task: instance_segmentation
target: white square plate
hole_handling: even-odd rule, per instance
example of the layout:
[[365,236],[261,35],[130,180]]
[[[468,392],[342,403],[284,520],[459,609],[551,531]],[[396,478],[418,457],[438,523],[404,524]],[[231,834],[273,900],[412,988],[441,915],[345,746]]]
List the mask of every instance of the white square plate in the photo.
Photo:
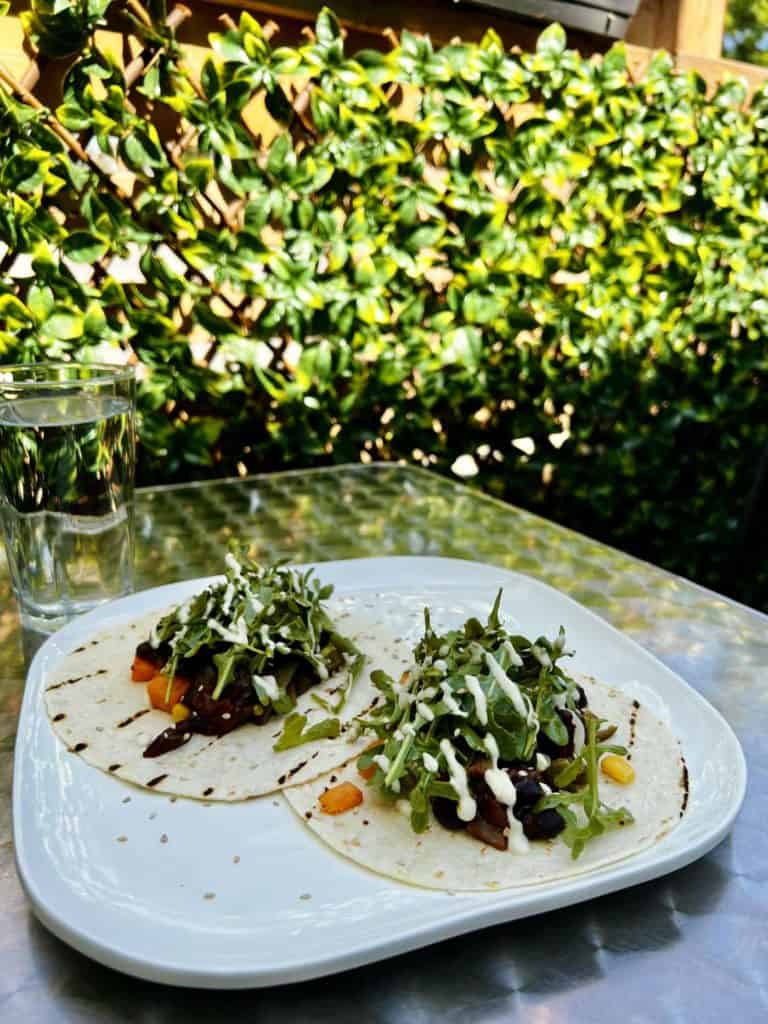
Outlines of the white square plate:
[[745,794],[746,768],[740,745],[727,723],[698,693],[641,647],[565,595],[529,577],[482,564],[450,559],[401,557],[328,562],[316,567],[321,580],[335,584],[338,595],[361,594],[396,633],[416,639],[421,632],[423,605],[430,604],[436,627],[453,627],[470,615],[486,616],[497,588],[504,586],[503,611],[525,634],[552,635],[564,624],[575,670],[592,674],[639,697],[669,723],[680,740],[689,767],[691,798],[683,822],[657,845],[629,859],[572,879],[511,892],[454,894],[416,889],[373,875],[336,855],[304,828],[282,798],[269,796],[242,804],[203,804],[132,787],[91,767],[66,749],[51,730],[42,696],[45,679],[62,656],[111,621],[166,607],[203,587],[208,580],[187,581],[132,595],[86,614],[47,640],[31,664],[21,715],[15,759],[14,832],[19,873],[37,916],[56,935],[90,957],[126,973],[165,983],[216,988],[240,988],[294,982],[358,966],[472,930],[573,904],[663,875],[698,858],[719,842],[731,827]]

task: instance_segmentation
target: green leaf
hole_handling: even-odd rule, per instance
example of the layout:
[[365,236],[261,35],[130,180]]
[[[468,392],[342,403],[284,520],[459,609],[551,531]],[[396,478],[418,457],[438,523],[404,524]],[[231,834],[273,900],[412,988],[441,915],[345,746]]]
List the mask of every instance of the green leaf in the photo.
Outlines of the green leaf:
[[339,736],[341,729],[339,718],[331,718],[322,720],[305,729],[307,716],[297,713],[293,713],[287,716],[281,736],[273,746],[273,750],[278,751],[289,749],[320,739],[334,739]]
[[331,46],[341,38],[341,30],[337,18],[330,8],[324,7],[319,14],[316,23],[315,31],[318,41],[322,46],[327,47]]
[[547,56],[558,56],[564,53],[567,43],[566,33],[561,25],[557,23],[553,23],[544,30],[538,37],[536,48],[536,53]]
[[58,340],[71,340],[82,336],[84,327],[82,315],[73,313],[60,308],[53,311],[46,319],[42,325],[42,331],[47,337]]
[[32,311],[25,306],[17,297],[11,294],[0,294],[0,316],[7,321],[8,326],[13,327],[21,327],[29,325],[33,320]]
[[73,262],[84,263],[94,263],[103,257],[109,248],[106,242],[89,232],[83,231],[74,231],[65,241],[63,246],[64,252]]
[[58,107],[56,113],[57,117],[64,127],[71,131],[76,132],[87,130],[92,125],[92,117],[89,113],[73,102],[66,102]]
[[41,322],[47,318],[52,311],[55,303],[52,288],[38,285],[33,285],[29,290],[27,297],[27,304],[30,311],[37,320]]

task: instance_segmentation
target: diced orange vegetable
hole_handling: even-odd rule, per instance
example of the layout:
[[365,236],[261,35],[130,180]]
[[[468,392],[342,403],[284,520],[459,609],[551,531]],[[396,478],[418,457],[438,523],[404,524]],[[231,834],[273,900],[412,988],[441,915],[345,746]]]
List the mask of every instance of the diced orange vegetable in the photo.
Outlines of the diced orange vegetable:
[[169,693],[168,680],[167,676],[158,673],[147,683],[147,690],[150,702],[153,708],[170,713],[174,705],[180,702],[190,684],[188,680],[177,676],[172,679]]
[[[367,781],[371,780],[375,773],[377,765],[373,763],[366,768],[358,768],[359,775]],[[365,749],[364,753],[377,748],[383,746],[384,742],[383,740],[378,740],[373,742],[367,747]]]
[[339,814],[350,810],[363,802],[363,794],[359,788],[351,782],[345,781],[327,790],[321,794],[319,800],[322,811],[328,814]]
[[398,682],[402,685],[406,685],[410,683],[411,678],[411,674],[410,670],[405,670],[402,674]]
[[136,655],[132,663],[131,670],[131,677],[133,682],[149,682],[157,673],[157,667],[150,662]]
[[635,771],[632,765],[623,757],[613,754],[606,754],[602,759],[600,765],[603,774],[620,784],[625,785],[632,783],[635,779]]

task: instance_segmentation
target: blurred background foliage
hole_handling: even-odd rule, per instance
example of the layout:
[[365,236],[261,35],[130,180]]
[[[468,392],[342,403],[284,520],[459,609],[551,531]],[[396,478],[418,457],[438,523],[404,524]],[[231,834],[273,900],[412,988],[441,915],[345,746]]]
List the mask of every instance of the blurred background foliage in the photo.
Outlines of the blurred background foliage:
[[[347,53],[335,16],[324,10],[305,44],[278,48],[249,14],[210,40],[214,53],[197,80],[186,67],[160,2],[147,11],[131,0],[124,10],[144,44],[147,69],[133,88],[112,56],[98,49],[93,32],[106,4],[36,1],[26,26],[41,52],[59,58],[76,51],[55,116],[0,87],[0,362],[70,358],[134,362],[140,377],[140,484],[350,461],[403,460],[454,474],[504,498],[717,588],[768,606],[768,567],[755,556],[745,573],[738,554],[739,531],[759,455],[768,442],[766,386],[768,319],[768,91],[747,100],[741,81],[727,81],[709,98],[702,78],[657,55],[641,82],[632,81],[621,44],[601,58],[586,59],[569,49],[558,25],[545,30],[534,53],[510,54],[491,31],[481,42],[434,47],[406,30],[388,52]],[[255,132],[246,114],[256,103],[271,131]]]
[[768,0],[729,0],[726,17],[726,30],[723,51],[727,57],[761,65],[768,66]]

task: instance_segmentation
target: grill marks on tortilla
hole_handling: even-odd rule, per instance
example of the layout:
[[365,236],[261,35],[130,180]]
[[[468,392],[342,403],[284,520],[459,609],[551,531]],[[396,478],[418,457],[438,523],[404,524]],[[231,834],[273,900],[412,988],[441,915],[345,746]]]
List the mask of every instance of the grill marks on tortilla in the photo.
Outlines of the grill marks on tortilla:
[[683,794],[683,798],[680,810],[680,817],[682,818],[686,810],[689,801],[690,789],[689,774],[687,764],[681,753],[681,777],[680,781]]
[[628,749],[626,759],[631,762],[632,756],[632,748],[634,747],[636,739],[636,730],[638,713],[640,709],[640,703],[636,700],[632,700],[632,710],[629,721],[629,737],[627,745]]
[[72,685],[87,679],[93,678],[94,676],[107,674],[107,669],[102,668],[92,673],[66,679],[47,687],[45,692],[49,692],[60,688],[64,686]]
[[117,724],[117,728],[124,728],[142,716],[148,713],[152,709],[148,708],[143,708]]
[[[263,730],[246,728],[221,737],[192,733],[189,743],[155,766],[142,759],[144,735],[157,724],[159,733],[163,719],[170,726],[170,718],[148,707],[145,688],[131,683],[129,669],[137,637],[148,635],[158,616],[154,611],[91,640],[80,640],[70,657],[45,679],[45,703],[52,728],[63,745],[61,751],[72,750],[75,744],[86,741],[87,747],[70,755],[122,781],[199,800],[240,801],[314,776],[359,751],[325,741],[313,743],[311,747],[275,754],[271,748],[282,733],[281,722],[272,723]],[[349,710],[357,713],[374,699],[366,677],[357,684]],[[300,698],[299,710],[310,707],[308,696]],[[401,667],[399,663],[385,666],[395,675]],[[339,680],[331,678],[327,686],[335,686]],[[205,790],[212,786],[215,792],[203,795]],[[283,783],[278,782],[277,775],[284,775]]]
[[308,764],[310,760],[317,756],[318,751],[310,758],[302,761],[293,768],[278,778],[278,784],[282,787],[286,782],[286,781],[298,773]]
[[308,764],[308,759],[301,762],[287,773],[288,778],[291,778],[300,771]]
[[61,687],[75,684],[83,679],[88,678],[87,676],[80,676],[78,677],[73,677],[62,681],[52,685],[46,689],[46,693],[60,688]]

